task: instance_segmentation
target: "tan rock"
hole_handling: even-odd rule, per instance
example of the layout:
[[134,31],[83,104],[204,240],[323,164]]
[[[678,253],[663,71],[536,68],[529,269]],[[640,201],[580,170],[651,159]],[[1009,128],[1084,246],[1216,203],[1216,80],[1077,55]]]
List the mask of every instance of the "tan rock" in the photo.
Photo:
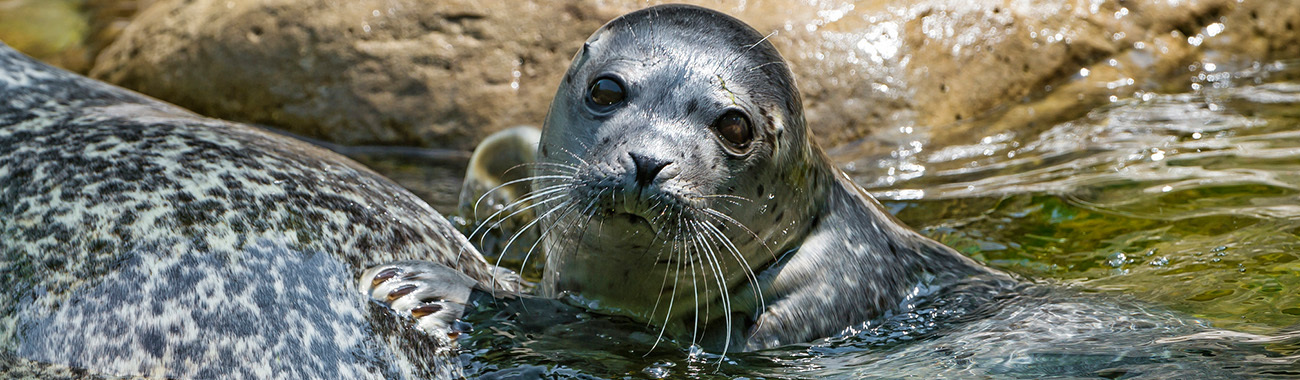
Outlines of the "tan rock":
[[366,0],[339,2],[285,0],[199,0],[191,1],[162,1],[143,12],[122,38],[101,55],[92,75],[175,103],[207,115],[281,127],[302,134],[348,144],[382,144],[445,147],[470,150],[483,135],[515,123],[540,121],[558,78],[579,42],[617,11],[597,12],[602,8],[568,2]]
[[[484,0],[437,1],[391,0],[322,1],[274,0],[161,0],[143,13],[97,61],[92,75],[178,104],[210,116],[266,124],[341,143],[408,145],[469,150],[486,135],[513,125],[541,123],[558,79],[581,42],[605,21],[646,4],[635,0],[572,0],[550,1]],[[1149,58],[1119,71],[1124,75],[1169,76],[1199,59],[1207,49],[1257,58],[1300,55],[1294,26],[1300,24],[1294,1],[1185,0],[1172,4],[1165,0],[1040,2],[1026,0],[809,2],[792,0],[736,2],[702,0],[693,2],[733,14],[767,34],[790,61],[805,99],[809,122],[822,144],[833,146],[868,136],[882,146],[920,139],[968,138],[986,131],[969,131],[968,119],[1048,93],[1047,86],[1071,83],[1081,70],[1118,57],[1130,62],[1135,43],[1144,42]],[[1186,38],[1217,22],[1228,27],[1195,47]],[[1003,123],[1020,127],[1025,121]]]

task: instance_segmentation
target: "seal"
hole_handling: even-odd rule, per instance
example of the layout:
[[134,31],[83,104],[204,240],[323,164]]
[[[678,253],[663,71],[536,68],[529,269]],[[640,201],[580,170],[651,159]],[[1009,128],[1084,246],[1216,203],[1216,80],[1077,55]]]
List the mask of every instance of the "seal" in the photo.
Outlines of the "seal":
[[904,306],[909,299],[969,281],[1011,281],[1007,277],[905,227],[834,165],[809,136],[798,91],[786,62],[765,36],[742,22],[719,12],[688,5],[663,5],[629,13],[602,26],[584,44],[561,81],[541,133],[532,192],[516,201],[514,209],[535,209],[546,261],[538,292],[543,296],[570,299],[602,312],[625,315],[660,325],[664,334],[725,352],[732,349],[756,350],[830,336]]
[[493,271],[465,238],[425,202],[383,177],[340,155],[247,125],[205,118],[153,99],[42,64],[0,44],[0,378],[134,376],[181,378],[421,378],[454,376],[461,366],[447,351],[447,338],[424,334],[363,295],[357,279],[365,268],[392,261],[420,260],[425,278],[438,279],[441,288],[389,290],[419,298],[412,307],[425,321],[457,313],[471,287],[512,290],[515,285]]

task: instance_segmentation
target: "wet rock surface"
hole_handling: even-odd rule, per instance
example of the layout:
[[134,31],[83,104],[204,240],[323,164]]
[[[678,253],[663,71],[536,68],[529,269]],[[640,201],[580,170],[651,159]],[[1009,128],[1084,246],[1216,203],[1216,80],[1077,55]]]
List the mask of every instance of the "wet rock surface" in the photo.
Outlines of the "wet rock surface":
[[[265,124],[344,144],[408,145],[469,150],[486,135],[513,125],[540,123],[560,75],[582,40],[608,19],[646,4],[635,1],[459,1],[369,0],[346,2],[304,2],[284,0],[161,0],[141,14],[118,41],[100,56],[91,74],[211,116]],[[790,61],[807,105],[809,122],[823,145],[835,146],[870,136],[872,143],[888,146],[916,139],[972,138],[962,122],[1025,101],[1063,92],[1068,99],[1092,95],[1112,81],[1183,75],[1187,65],[1209,59],[1241,60],[1299,56],[1300,9],[1293,1],[1093,1],[1045,4],[1025,1],[748,2],[692,1],[734,14],[769,36]],[[1006,128],[1018,128],[1032,122],[1033,115],[1013,115]],[[1080,75],[1082,68],[1099,74],[1094,81]],[[1105,88],[1133,93],[1126,85]],[[1063,83],[1084,83],[1061,92]]]

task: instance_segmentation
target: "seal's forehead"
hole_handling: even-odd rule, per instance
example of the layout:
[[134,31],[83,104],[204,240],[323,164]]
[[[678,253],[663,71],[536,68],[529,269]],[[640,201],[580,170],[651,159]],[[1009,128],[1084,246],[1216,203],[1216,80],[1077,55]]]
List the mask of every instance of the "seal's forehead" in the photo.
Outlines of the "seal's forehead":
[[607,71],[611,67],[638,67],[651,69],[639,72],[633,69],[619,71],[633,77],[639,75],[656,76],[670,84],[686,78],[704,78],[730,93],[745,93],[750,100],[760,104],[775,104],[795,110],[788,115],[799,115],[801,106],[793,76],[784,60],[768,38],[740,20],[719,12],[697,6],[674,4],[651,7],[630,13],[611,21],[595,33],[574,63],[574,68],[592,73]]
[[749,48],[763,40],[763,35],[745,23],[726,14],[697,6],[678,4],[651,7],[630,13],[611,21],[594,34],[590,41],[617,48],[650,49],[657,47],[671,47],[678,50],[691,45],[712,51]]

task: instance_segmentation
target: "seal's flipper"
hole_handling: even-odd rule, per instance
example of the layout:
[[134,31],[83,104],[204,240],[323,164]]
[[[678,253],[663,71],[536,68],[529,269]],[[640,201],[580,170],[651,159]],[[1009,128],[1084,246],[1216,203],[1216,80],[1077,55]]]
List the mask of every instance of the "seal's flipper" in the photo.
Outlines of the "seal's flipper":
[[453,339],[465,329],[458,327],[457,320],[463,314],[465,305],[476,282],[461,272],[436,263],[421,261],[399,261],[370,268],[363,273],[360,280],[360,286],[371,298],[392,308],[396,313],[414,318],[418,328],[436,337],[445,337]]

